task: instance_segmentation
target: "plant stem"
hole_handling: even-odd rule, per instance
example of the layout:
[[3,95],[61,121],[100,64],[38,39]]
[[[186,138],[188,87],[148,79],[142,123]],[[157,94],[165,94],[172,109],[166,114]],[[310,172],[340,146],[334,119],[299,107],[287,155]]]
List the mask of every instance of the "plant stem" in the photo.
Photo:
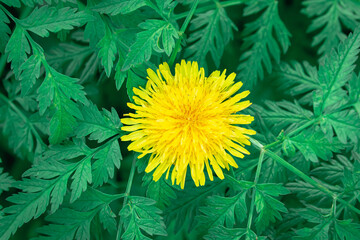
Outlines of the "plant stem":
[[[338,198],[338,195],[327,188],[321,184],[317,182],[295,167],[279,156],[275,153],[269,150],[266,150],[265,153],[267,155],[283,166],[289,170],[294,173],[308,183],[312,185],[316,188],[325,193],[329,196],[336,199],[341,203],[345,205],[355,212],[360,215],[360,210],[351,205],[350,203],[345,200]],[[255,139],[250,138],[250,141],[257,147],[263,152],[264,146]]]
[[265,151],[262,149],[260,153],[257,169],[255,175],[254,183],[254,187],[252,190],[252,194],[250,210],[248,218],[247,227],[247,231],[248,233],[251,229],[252,220],[254,211],[255,203],[256,185],[259,179],[260,174],[264,157]]
[[[294,136],[295,135],[299,133],[303,130],[312,125],[318,121],[320,120],[320,116],[318,117],[313,119],[309,121],[303,125],[291,132],[286,135],[288,137]],[[269,149],[283,142],[283,140],[278,140],[265,146],[264,145],[264,149]]]
[[[222,2],[218,3],[219,6],[224,8],[227,7],[241,4],[249,1],[247,0],[229,0],[231,1]],[[197,9],[196,12],[197,13],[201,13],[210,10],[214,9],[214,6],[210,5],[208,5]],[[174,19],[177,20],[184,18],[189,14],[186,12],[182,13],[177,15],[175,15]]]
[[[137,158],[135,153],[133,159],[133,160],[131,168],[129,177],[126,188],[124,201],[123,203],[123,207],[127,204],[128,198],[128,197],[130,194],[131,189],[135,172],[136,166],[136,160]],[[118,240],[120,240],[122,232],[122,225],[123,223],[121,219],[119,221],[116,238]]]
[[171,55],[169,60],[169,64],[170,68],[173,66],[176,56],[180,48],[182,38],[185,31],[192,17],[195,12],[197,6],[199,2],[199,0],[195,0],[181,28],[179,33],[179,37],[176,43],[174,50]]

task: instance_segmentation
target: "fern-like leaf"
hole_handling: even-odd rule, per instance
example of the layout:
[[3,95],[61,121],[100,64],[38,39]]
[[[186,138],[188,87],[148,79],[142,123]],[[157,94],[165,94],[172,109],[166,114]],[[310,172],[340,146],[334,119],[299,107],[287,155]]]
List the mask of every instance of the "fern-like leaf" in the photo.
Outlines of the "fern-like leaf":
[[215,10],[211,10],[205,13],[199,14],[191,23],[190,27],[190,31],[193,31],[188,39],[189,46],[185,52],[185,57],[194,60],[198,61],[200,65],[206,65],[206,57],[209,51],[211,55],[217,68],[220,64],[221,58],[225,47],[233,37],[232,29],[238,29],[229,17],[228,17],[224,8],[217,7]]
[[323,55],[331,51],[331,49],[338,45],[338,43],[344,40],[346,36],[343,32],[342,24],[344,24],[347,29],[354,30],[360,23],[360,17],[357,12],[360,12],[360,4],[350,0],[340,0],[342,1],[334,0],[319,0],[315,1],[311,0],[307,0],[303,2],[304,8],[302,12],[309,17],[314,19],[308,29],[308,32],[317,32],[312,42],[312,46],[316,46],[321,45],[318,49],[318,54]]
[[281,50],[285,53],[290,46],[290,42],[289,38],[291,35],[282,21],[279,16],[278,9],[278,2],[271,0],[261,0],[259,1],[249,2],[247,7],[244,10],[244,16],[248,16],[260,13],[260,16],[254,21],[245,25],[245,29],[243,30],[244,42],[242,47],[243,53],[240,59],[240,64],[237,69],[239,73],[238,78],[242,81],[247,82],[252,86],[256,83],[257,79],[262,79],[264,76],[264,67],[268,73],[272,72],[272,66],[271,59],[274,59],[276,63],[280,63],[280,58]]
[[76,26],[81,26],[87,22],[92,20],[92,17],[84,12],[76,12],[76,9],[66,8],[57,9],[54,7],[45,6],[40,8],[35,8],[33,12],[25,19],[21,20],[21,24],[28,30],[32,31],[40,36],[45,37],[49,36],[49,32],[58,32],[61,30],[72,30]]
[[151,239],[144,235],[143,231],[151,236],[158,235],[166,237],[167,233],[165,229],[165,225],[160,215],[162,211],[154,206],[155,205],[155,201],[148,198],[131,196],[128,203],[120,212],[120,216],[124,219],[124,223],[125,231],[121,237],[126,240],[141,239]]

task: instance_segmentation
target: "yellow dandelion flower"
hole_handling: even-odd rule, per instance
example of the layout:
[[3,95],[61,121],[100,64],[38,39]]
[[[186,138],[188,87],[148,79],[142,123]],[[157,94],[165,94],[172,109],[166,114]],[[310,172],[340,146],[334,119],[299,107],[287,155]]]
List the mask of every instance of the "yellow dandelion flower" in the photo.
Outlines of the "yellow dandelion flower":
[[213,180],[213,170],[220,179],[224,178],[222,169],[229,169],[229,165],[237,169],[238,165],[232,156],[243,158],[245,154],[250,154],[244,147],[251,144],[247,135],[254,135],[255,131],[238,126],[251,123],[254,118],[249,115],[241,115],[237,113],[251,105],[250,101],[240,101],[250,93],[246,91],[236,94],[242,86],[241,82],[234,83],[235,74],[233,73],[226,77],[226,70],[213,72],[209,77],[205,77],[203,67],[199,70],[197,62],[187,62],[183,60],[175,68],[175,77],[171,72],[167,63],[162,63],[156,73],[148,68],[148,81],[145,89],[140,87],[140,89],[134,88],[134,103],[128,103],[129,108],[135,109],[135,113],[124,114],[129,117],[120,120],[125,125],[121,129],[130,133],[120,138],[124,141],[133,141],[127,149],[141,153],[140,158],[150,153],[150,158],[145,171],[150,172],[154,170],[153,178],[156,182],[166,171],[166,180],[171,170],[172,184],[176,183],[184,188],[186,174],[189,165],[191,175],[196,186],[205,184],[204,168],[206,168],[209,179]]

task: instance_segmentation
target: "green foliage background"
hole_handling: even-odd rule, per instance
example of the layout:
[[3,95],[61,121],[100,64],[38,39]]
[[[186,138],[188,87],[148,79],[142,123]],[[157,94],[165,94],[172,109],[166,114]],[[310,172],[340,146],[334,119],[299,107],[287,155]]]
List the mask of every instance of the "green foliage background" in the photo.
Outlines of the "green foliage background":
[[[359,207],[360,195],[360,79],[359,68],[360,28],[360,2],[356,0],[257,0],[180,0],[0,0],[0,126],[1,130],[0,145],[0,239],[282,239],[360,239]],[[129,111],[126,104],[133,96],[132,88],[146,83],[146,68],[154,69],[165,61],[172,65],[182,59],[195,60],[206,69],[207,75],[218,69],[237,73],[237,80],[244,82],[244,89],[250,89],[253,106],[246,111],[256,117],[251,127],[258,133],[253,137],[250,157],[236,160],[240,167],[226,172],[224,180],[207,181],[206,186],[196,188],[189,176],[185,189],[181,190],[163,178],[153,183],[150,174],[144,174],[146,160],[136,160],[136,155],[126,150],[127,144],[118,140],[122,135],[120,117]]]

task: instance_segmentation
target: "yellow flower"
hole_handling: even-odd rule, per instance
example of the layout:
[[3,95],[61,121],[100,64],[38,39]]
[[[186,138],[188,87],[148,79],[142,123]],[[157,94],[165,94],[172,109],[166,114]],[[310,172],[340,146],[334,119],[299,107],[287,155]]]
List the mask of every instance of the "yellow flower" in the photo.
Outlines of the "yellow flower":
[[140,87],[140,89],[134,88],[134,103],[128,103],[129,108],[135,109],[135,113],[124,114],[129,118],[124,118],[120,121],[127,126],[121,127],[123,131],[132,132],[120,138],[124,141],[133,141],[127,148],[140,153],[139,158],[151,154],[146,170],[147,174],[155,169],[153,176],[155,182],[166,172],[166,180],[171,170],[172,185],[176,181],[177,185],[181,184],[181,188],[184,188],[186,173],[189,165],[192,178],[197,186],[205,184],[204,168],[206,168],[209,179],[213,181],[213,174],[210,164],[220,179],[224,178],[222,168],[229,169],[229,165],[237,168],[238,166],[232,156],[241,158],[250,153],[243,147],[250,144],[247,134],[252,135],[257,132],[238,126],[239,125],[250,124],[253,120],[253,116],[236,114],[251,105],[250,101],[240,101],[248,95],[249,91],[236,94],[243,82],[234,82],[235,74],[233,73],[226,77],[226,70],[221,73],[217,70],[208,77],[205,76],[203,67],[199,70],[197,62],[186,62],[182,59],[181,64],[176,64],[174,77],[172,74],[167,63],[162,63],[156,73],[148,68],[148,81],[145,89]]

